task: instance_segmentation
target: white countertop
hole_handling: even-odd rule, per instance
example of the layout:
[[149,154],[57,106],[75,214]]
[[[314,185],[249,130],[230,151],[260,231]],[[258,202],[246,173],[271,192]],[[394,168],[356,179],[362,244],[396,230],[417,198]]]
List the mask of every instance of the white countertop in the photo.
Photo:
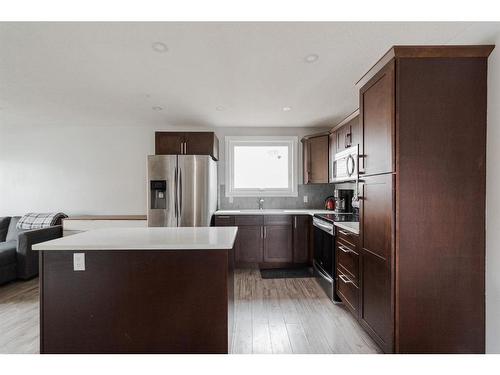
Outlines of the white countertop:
[[270,215],[303,215],[326,214],[331,214],[333,211],[318,209],[243,209],[239,210],[219,210],[215,212],[215,215]]
[[237,227],[171,227],[163,228],[114,228],[96,229],[41,243],[32,246],[32,250],[156,250],[220,250],[232,248],[236,237]]
[[359,234],[359,222],[334,222],[334,225],[338,227],[346,230],[356,234]]

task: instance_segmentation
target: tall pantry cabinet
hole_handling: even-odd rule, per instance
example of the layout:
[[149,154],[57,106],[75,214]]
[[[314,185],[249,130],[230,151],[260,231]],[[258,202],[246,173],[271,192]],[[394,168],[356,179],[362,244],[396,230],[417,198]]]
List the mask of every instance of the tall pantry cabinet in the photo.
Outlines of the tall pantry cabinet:
[[360,122],[363,135],[360,153],[360,281],[361,289],[359,321],[386,352],[407,353],[483,353],[485,349],[485,219],[487,58],[495,46],[394,46],[360,81]]

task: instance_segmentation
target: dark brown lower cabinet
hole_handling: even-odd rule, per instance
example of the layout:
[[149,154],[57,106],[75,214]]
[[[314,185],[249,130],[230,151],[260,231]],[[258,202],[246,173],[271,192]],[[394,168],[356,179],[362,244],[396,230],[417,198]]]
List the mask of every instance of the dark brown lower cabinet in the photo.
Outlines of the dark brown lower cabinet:
[[393,307],[394,291],[392,278],[394,243],[393,233],[394,221],[393,213],[394,209],[394,177],[392,173],[364,178],[361,188],[362,194],[360,217],[361,241],[360,254],[361,258],[360,273],[361,284],[360,321],[385,352],[394,352],[394,311]]
[[264,262],[269,263],[288,263],[293,261],[292,246],[292,230],[291,226],[283,225],[270,225],[264,227]]
[[360,297],[359,270],[360,266],[359,247],[359,235],[353,233],[337,227],[336,232],[335,248],[336,254],[335,260],[337,273],[336,286],[336,293],[355,317],[359,319],[360,309]]
[[309,215],[297,215],[293,217],[293,262],[299,264],[304,264],[309,262],[310,245],[311,229],[311,219]]
[[235,251],[235,260],[237,264],[256,263],[262,262],[264,260],[263,253],[263,243],[262,239],[263,235],[263,226],[238,226],[238,234]]
[[337,294],[354,316],[358,318],[359,312],[359,287],[355,283],[350,274],[340,265],[337,269],[337,278],[336,288]]
[[235,246],[235,262],[237,267],[243,267],[258,264],[265,268],[272,268],[309,263],[310,253],[310,233],[311,219],[309,215],[233,215],[217,215],[214,220],[215,226],[238,226],[238,233]]

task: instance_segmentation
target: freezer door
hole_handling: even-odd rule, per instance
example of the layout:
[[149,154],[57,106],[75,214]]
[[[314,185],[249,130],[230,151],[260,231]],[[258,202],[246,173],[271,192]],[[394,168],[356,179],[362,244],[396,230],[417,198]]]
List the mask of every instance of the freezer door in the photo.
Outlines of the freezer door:
[[179,226],[189,227],[210,226],[211,219],[216,209],[217,203],[217,164],[210,156],[196,155],[178,155],[178,167],[179,215]]
[[148,158],[148,166],[147,187],[148,227],[177,227],[176,202],[177,155],[150,155]]

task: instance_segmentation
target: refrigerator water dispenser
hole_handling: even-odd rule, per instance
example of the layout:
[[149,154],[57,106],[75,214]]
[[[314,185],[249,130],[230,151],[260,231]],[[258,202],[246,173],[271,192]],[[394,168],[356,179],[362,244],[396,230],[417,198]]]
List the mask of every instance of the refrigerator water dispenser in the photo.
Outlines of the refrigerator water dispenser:
[[151,199],[150,206],[151,209],[166,209],[166,180],[151,180],[150,183],[151,194],[150,195]]

